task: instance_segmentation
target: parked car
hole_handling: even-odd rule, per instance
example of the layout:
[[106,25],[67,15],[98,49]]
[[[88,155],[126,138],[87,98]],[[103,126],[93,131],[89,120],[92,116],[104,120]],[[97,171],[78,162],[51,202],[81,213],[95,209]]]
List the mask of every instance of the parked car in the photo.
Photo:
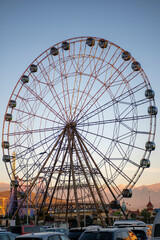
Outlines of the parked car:
[[64,228],[48,228],[44,231],[51,232],[60,232],[66,234],[64,235],[68,235],[69,231],[68,229]]
[[138,239],[143,240],[147,240],[148,238],[148,237],[145,230],[141,229],[132,229],[133,233],[137,236]]
[[129,229],[129,233],[131,240],[138,240],[137,236],[131,231]]
[[102,227],[98,225],[89,225],[91,226],[84,227],[80,227],[72,228],[69,230],[68,237],[72,240],[78,240],[81,235],[84,231],[92,229],[92,230],[95,229],[101,229]]
[[147,224],[146,229],[147,227],[147,235],[150,239],[152,232],[152,228],[153,224]]
[[120,225],[117,227],[122,228],[126,228],[134,233],[139,240],[146,240],[148,239],[147,232],[147,226],[145,225],[141,225],[137,224],[139,225]]
[[30,233],[41,232],[45,232],[45,230],[42,226],[36,225],[37,226],[33,225],[20,225],[16,226],[12,226],[8,227],[8,231],[13,232],[11,233],[16,233],[21,235]]
[[72,240],[78,240],[81,235],[86,229],[85,227],[79,228],[81,227],[77,228],[79,227],[75,228],[71,228],[69,231],[68,235],[67,236]]
[[0,240],[9,240],[9,237],[5,234],[1,233],[3,234],[0,234]]
[[16,237],[16,240],[70,240],[65,234],[58,232],[42,232],[44,233],[40,232],[42,233],[37,233],[27,234]]
[[116,220],[118,221],[114,221],[113,225],[114,227],[118,227],[122,225],[125,226],[129,226],[131,225],[134,226],[132,225],[137,226],[137,225],[146,226],[146,225],[143,221],[133,220]]
[[20,234],[16,234],[9,232],[3,231],[5,232],[0,232],[0,240],[15,240],[15,238]]
[[80,237],[79,240],[92,240],[90,239],[99,240],[131,240],[130,233],[129,235],[129,230],[126,228],[102,228],[100,229],[92,229],[84,231]]
[[0,227],[0,232],[7,232],[7,229],[4,227]]
[[160,240],[160,210],[156,215],[156,216],[153,223],[152,229],[151,240]]

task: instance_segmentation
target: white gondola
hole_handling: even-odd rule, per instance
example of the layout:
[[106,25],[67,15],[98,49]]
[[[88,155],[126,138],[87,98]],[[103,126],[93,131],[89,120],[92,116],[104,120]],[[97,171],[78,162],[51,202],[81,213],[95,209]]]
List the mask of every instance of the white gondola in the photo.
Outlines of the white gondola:
[[124,51],[122,54],[122,59],[125,61],[127,61],[131,59],[131,55],[128,51]]
[[145,97],[149,99],[154,99],[155,93],[152,89],[147,89],[145,92]]
[[12,119],[12,114],[8,113],[5,115],[5,120],[7,121],[11,121]]
[[91,47],[95,45],[95,41],[94,38],[89,37],[88,39],[87,37],[86,44]]
[[6,162],[10,162],[10,155],[4,155],[3,157],[3,161]]
[[69,43],[65,41],[65,42],[62,43],[62,49],[65,50],[69,50]]
[[9,148],[9,142],[7,141],[3,141],[2,144],[2,148],[7,149]]
[[140,164],[141,167],[144,168],[149,168],[150,166],[150,160],[148,159],[141,159]]
[[52,47],[50,50],[50,54],[54,56],[58,55],[58,49],[56,47]]
[[119,209],[120,207],[120,202],[118,200],[114,200],[110,202],[110,208],[113,209]]
[[29,82],[29,77],[27,75],[23,75],[21,79],[21,82],[24,84]]
[[141,66],[139,62],[135,61],[133,63],[132,61],[131,67],[133,70],[134,71],[139,71],[141,68]]
[[106,48],[108,44],[108,41],[107,41],[103,39],[101,39],[100,41],[99,39],[98,45],[102,48]]
[[11,180],[11,185],[10,183],[11,187],[16,187],[16,189],[19,185],[18,180]]
[[25,197],[25,192],[21,191],[19,192],[18,190],[18,197],[22,199]]
[[154,106],[150,106],[148,109],[148,113],[151,115],[157,115],[158,111],[157,107]]
[[37,72],[38,68],[37,65],[33,64],[30,66],[30,70],[33,74],[33,72]]
[[122,194],[123,197],[126,198],[131,198],[132,196],[132,190],[130,189],[123,189]]
[[14,100],[10,100],[9,103],[9,107],[11,108],[15,108],[16,106],[16,101]]
[[145,146],[146,150],[151,151],[155,150],[155,143],[151,141],[147,141],[149,142],[146,142]]

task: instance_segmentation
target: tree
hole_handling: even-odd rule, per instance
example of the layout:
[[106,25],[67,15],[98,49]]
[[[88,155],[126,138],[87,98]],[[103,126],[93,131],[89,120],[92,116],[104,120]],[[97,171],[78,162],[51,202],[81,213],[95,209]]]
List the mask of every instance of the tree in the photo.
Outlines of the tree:
[[137,216],[136,215],[135,213],[131,213],[131,218],[135,220]]
[[150,218],[151,214],[147,209],[143,209],[141,212],[141,216],[143,216],[145,224],[146,223],[148,223]]

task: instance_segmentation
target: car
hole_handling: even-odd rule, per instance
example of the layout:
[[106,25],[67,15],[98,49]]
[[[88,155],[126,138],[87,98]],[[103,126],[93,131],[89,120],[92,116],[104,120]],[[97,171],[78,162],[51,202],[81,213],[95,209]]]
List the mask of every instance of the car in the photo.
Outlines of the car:
[[155,217],[152,228],[151,240],[160,240],[160,212],[159,210]]
[[152,232],[152,228],[153,224],[147,224],[146,229],[147,227],[147,235],[150,239]]
[[0,233],[0,240],[9,240],[8,236],[7,235],[2,233],[1,235]]
[[69,231],[68,229],[64,228],[48,228],[44,231],[49,232],[60,232],[66,234],[64,235],[68,235]]
[[126,228],[102,228],[98,229],[98,228],[96,229],[92,229],[84,231],[80,237],[79,240],[92,240],[90,239],[99,240],[131,240],[130,233],[129,235],[129,230]]
[[138,239],[143,240],[147,240],[148,238],[148,237],[145,230],[143,229],[132,229],[132,232],[136,235]]
[[65,234],[58,232],[40,232],[42,233],[37,233],[27,234],[16,237],[16,240],[70,240]]
[[5,232],[0,232],[0,240],[15,240],[15,238],[20,234],[16,234],[9,232],[3,231]]
[[45,232],[45,230],[42,226],[36,225],[18,225],[16,226],[12,226],[8,227],[8,231],[13,232],[11,233],[16,233],[21,235],[36,232]]
[[0,232],[7,232],[7,229],[5,227],[1,228],[3,227],[0,227]]
[[131,240],[138,240],[137,236],[131,231],[129,229],[129,233]]
[[98,229],[102,228],[101,226],[97,225],[89,225],[91,226],[82,227],[78,227],[72,228],[69,230],[68,237],[72,240],[78,240],[81,235],[84,231],[92,229],[97,229],[98,227]]
[[116,220],[118,221],[114,221],[113,225],[114,227],[118,227],[122,225],[125,226],[135,225],[138,226],[136,225],[146,226],[146,225],[143,221],[133,220]]
[[127,228],[128,230],[133,232],[139,240],[146,240],[148,239],[147,232],[147,226],[145,225],[141,225],[137,224],[139,225],[120,225],[117,227],[122,228]]
[[69,232],[67,236],[72,240],[78,240],[81,235],[86,229],[85,227],[77,227],[69,229]]

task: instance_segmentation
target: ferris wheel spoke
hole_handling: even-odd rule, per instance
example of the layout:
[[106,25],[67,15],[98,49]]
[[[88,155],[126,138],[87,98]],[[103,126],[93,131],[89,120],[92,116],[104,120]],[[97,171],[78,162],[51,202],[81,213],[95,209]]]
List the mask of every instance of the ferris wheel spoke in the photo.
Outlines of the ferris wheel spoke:
[[63,167],[67,154],[68,150],[68,147],[67,147],[65,152],[63,158],[60,168],[57,179],[56,180],[55,184],[52,190],[52,194],[51,195],[50,200],[46,213],[48,212],[52,202],[55,192],[57,188],[60,177],[62,175]]
[[43,128],[34,129],[30,129],[23,131],[11,132],[8,134],[6,135],[10,136],[14,136],[19,135],[17,136],[21,135],[32,134],[37,133],[50,132],[50,131],[54,132],[59,130],[62,129],[63,126],[59,127],[61,126],[57,127]]
[[87,120],[91,117],[93,117],[100,113],[101,112],[106,110],[111,107],[114,107],[114,105],[123,101],[128,98],[128,97],[141,90],[142,88],[143,90],[143,86],[139,85],[138,89],[136,85],[136,87],[132,88],[132,92],[131,92],[127,90],[127,91],[122,93],[121,95],[116,97],[117,98],[112,98],[111,100],[100,106],[96,108],[96,112],[95,110],[89,111],[88,112],[88,113],[83,114],[78,120],[78,121]]
[[[20,95],[15,95],[16,100],[19,99],[17,100],[21,100],[24,106],[23,109],[26,109],[27,112],[35,112],[35,105],[32,106],[31,103],[32,101],[33,100],[28,97],[27,99],[27,96],[23,97],[19,94]],[[18,112],[18,108],[16,108],[17,110]],[[20,105],[19,108],[21,107]],[[39,104],[40,106],[40,103]]]
[[[76,71],[75,69],[76,76],[76,78],[79,73],[79,81],[78,88],[77,92],[78,91],[75,104],[75,109],[73,114],[73,118],[75,118],[76,113],[78,105],[78,101],[80,92],[80,89],[82,81],[82,76],[84,73],[84,67],[86,60],[87,62],[87,57],[85,60],[85,56],[86,48],[84,48],[82,54],[81,53],[82,41],[84,40],[81,40],[81,42],[78,58],[78,64],[76,61],[76,69],[75,67]],[[82,60],[80,63],[80,59],[82,58]],[[72,97],[73,99],[73,96]]]
[[[59,131],[57,131],[53,136],[53,134],[49,136],[48,136],[42,140],[39,141],[34,144],[32,144],[32,146],[23,151],[18,154],[19,158],[20,158],[26,155],[26,154],[34,151],[39,149],[41,150],[37,153],[35,153],[35,156],[43,153],[41,149],[42,149],[43,145],[47,145],[45,144],[50,142],[50,146],[51,145],[56,141],[56,137],[57,139],[59,135],[57,135],[61,133],[60,129]],[[48,147],[44,152],[48,151],[50,147],[49,145]]]
[[[67,121],[68,119],[67,104],[68,103],[69,105],[70,107],[70,99],[68,93],[69,95],[68,84],[67,79],[66,68],[65,63],[66,65],[64,58],[64,54],[62,50],[63,57],[63,61],[62,62],[59,54],[59,60],[60,74],[62,87],[63,93],[63,97],[64,101],[62,102],[64,102],[65,110],[67,117]],[[67,101],[66,95],[65,92],[67,91],[68,98],[68,102]],[[65,83],[66,81],[66,86],[67,86],[65,90]],[[65,68],[62,68],[62,64],[63,62],[63,67]]]
[[134,162],[129,160],[126,155],[127,154],[126,150],[123,149],[121,145],[121,143],[120,145],[118,141],[117,143],[113,143],[115,147],[118,151],[121,157],[121,159],[125,160],[124,159],[127,161],[125,162],[130,162],[131,164],[131,161],[133,165],[137,167],[139,167],[139,164],[137,164]]
[[[94,81],[93,82],[91,85],[90,89],[89,87],[88,95],[89,95],[91,91],[96,79],[98,79],[97,76],[98,78],[98,74],[104,62],[105,58],[103,60],[101,63],[101,65],[97,71],[96,73],[96,67],[98,63],[98,62],[100,59],[102,52],[101,53],[93,70],[90,75],[89,80],[93,77],[94,77]],[[88,81],[82,94],[81,93],[81,97],[79,101],[79,103],[83,95],[86,90],[87,87],[89,83],[89,81]],[[84,106],[87,99],[87,97],[86,97],[81,107],[82,110]],[[108,64],[110,64],[110,62],[112,58],[111,58]],[[114,54],[115,55],[117,51],[117,49]],[[108,53],[108,51],[106,55],[105,57],[106,57]],[[94,76],[94,72],[95,72],[95,76]],[[104,83],[106,82],[102,83],[102,86]],[[118,57],[119,59],[120,54]]]
[[[63,106],[63,105],[58,95],[58,94],[55,89],[54,84],[52,84],[50,77],[46,71],[45,70],[45,66],[44,68],[42,61],[40,65],[39,63],[39,68],[41,65],[42,70],[41,68],[41,72],[43,73],[43,76],[45,80],[47,87],[48,87],[53,98],[54,99],[55,99],[56,104],[59,110],[59,111],[65,120],[65,117],[62,111],[64,109]],[[50,63],[49,57],[48,59],[49,63]],[[65,114],[67,115],[66,111]],[[57,97],[57,101],[56,99]]]
[[[104,136],[101,135],[90,131],[86,130],[83,129],[83,131],[82,130],[77,128],[78,131],[79,129],[79,133],[81,130],[82,132],[83,134],[83,132],[89,134],[92,136],[100,137],[101,138],[107,140],[111,142],[115,142],[116,145],[117,141],[120,145],[121,144],[125,146],[128,146],[128,144],[124,142],[123,142],[120,140],[123,136],[123,139],[122,140],[130,137],[134,134],[136,133],[132,132],[133,133],[129,132],[121,135],[117,138],[114,138],[114,139],[110,137]],[[138,150],[144,150],[144,149],[134,145],[129,144],[131,145],[129,146],[136,148]],[[82,136],[82,134],[80,135]]]
[[[71,178],[71,171],[69,171],[68,182],[67,192],[66,201],[66,212],[65,219],[67,219],[69,207],[68,208],[69,204],[70,194]],[[70,166],[71,169],[71,161],[68,165]]]
[[[95,147],[91,142],[84,137],[82,135],[83,143],[86,142],[88,145],[89,146],[102,158],[102,160],[104,159],[114,170],[115,168],[116,173],[117,172],[128,181],[132,180],[124,173],[122,173],[122,171],[110,160],[112,159],[107,158],[101,151],[96,148]],[[78,132],[77,134],[79,135]]]
[[[57,154],[56,152],[55,160],[53,164],[51,172],[48,174],[50,175],[47,181],[47,185],[45,190],[45,194],[44,194],[40,209],[40,213],[41,211],[43,206],[46,200],[48,190],[50,182],[51,182],[52,176],[55,170],[55,167],[57,163],[61,148],[62,144],[62,143],[64,139],[65,133],[62,137],[62,138],[58,147]],[[54,197],[51,197],[51,201],[52,203],[52,198]]]
[[[27,132],[27,134],[21,134],[21,138],[20,136],[17,141],[16,146],[21,146],[21,148],[27,149],[29,148],[25,146],[25,144],[28,138],[29,140],[31,135],[32,137],[31,133],[32,134],[31,132]],[[42,143],[48,143],[46,142],[51,141],[50,138],[50,137],[52,138],[58,134],[56,133],[58,133],[63,129],[58,128],[56,132],[53,133],[55,134],[50,134],[52,135],[48,136],[42,140],[40,142],[33,145],[32,143],[32,147],[31,150],[32,152],[34,148],[36,145],[37,147],[39,143],[41,147],[42,145]],[[13,136],[15,136],[14,133]],[[15,146],[14,144],[13,147]],[[12,150],[12,145],[11,148]]]
[[[68,77],[66,76],[69,76],[69,71],[73,63],[72,61],[69,69],[67,73],[66,67],[67,69],[66,65],[67,67],[68,61],[68,59],[65,63],[64,56],[64,51],[63,54],[63,62],[62,60],[63,66],[63,70],[61,71],[63,71],[65,76],[66,88],[68,99],[68,104],[70,107],[70,109],[72,104],[71,101],[69,92],[69,88]],[[69,114],[69,119],[70,117],[70,112]],[[69,50],[70,52],[70,49]],[[70,53],[69,54],[70,56]]]
[[85,171],[85,168],[81,160],[81,157],[80,157],[78,152],[82,152],[82,154],[84,161],[86,165],[89,170],[89,172],[93,181],[94,185],[96,188],[97,193],[99,197],[104,210],[105,210],[105,208],[103,198],[99,190],[99,188],[97,184],[96,179],[95,180],[94,175],[92,171],[94,169],[90,167],[90,163],[89,163],[84,150],[81,144],[80,149],[81,150],[77,149],[74,139],[72,137],[72,143],[74,148],[76,152],[76,156],[77,156],[80,163],[81,168],[84,175],[91,194],[95,205],[97,210],[98,215],[99,214],[100,218],[102,218],[100,212],[99,212],[99,208],[97,202],[95,198],[95,196],[90,185],[90,182]]
[[[24,163],[23,162],[23,158],[27,157],[25,156],[31,153],[39,148],[42,148],[44,144],[45,142],[46,144],[46,139],[42,139],[44,140],[37,143],[30,148],[25,149],[27,150],[21,151],[21,152],[17,154],[16,158],[17,160],[21,159],[20,165],[16,166],[15,170],[17,174],[18,174],[26,168],[26,164]],[[32,158],[33,160],[36,156],[38,159],[39,162],[41,158],[41,164],[45,161],[45,157],[44,159],[41,157],[45,156],[42,154],[47,154],[48,151],[49,153],[49,148],[50,148],[53,143],[54,145],[54,143],[56,140],[53,135],[50,136],[53,138],[48,140],[49,141],[51,142],[52,139],[54,140],[48,148],[48,149],[47,149],[43,152],[39,152],[34,154],[34,156],[32,153]],[[32,166],[31,165],[30,173],[31,171],[31,176],[33,171]],[[39,166],[36,162],[36,164],[37,168],[33,170],[37,170]],[[27,175],[24,175],[24,179],[26,176]],[[57,137],[58,139],[58,136]],[[36,161],[37,163],[37,160]]]
[[[127,89],[132,96],[135,92],[142,90],[140,89],[144,89],[145,85],[145,83],[144,82],[140,83],[134,87],[130,88],[130,85],[129,85],[134,79],[136,77],[140,74],[140,72],[136,73],[136,74],[132,72],[130,74],[126,76],[123,80],[124,81],[123,85],[124,83],[124,88],[122,90],[119,88],[118,89],[116,93],[115,92],[115,97],[119,96],[120,98],[126,88],[128,87],[128,89]],[[111,87],[111,88],[114,87],[114,83]],[[134,93],[133,90],[134,90],[136,89],[136,90]],[[119,91],[121,90],[121,92]]]
[[56,116],[63,122],[64,122],[64,120],[60,115],[59,113],[58,113],[52,108],[51,107],[47,102],[45,102],[43,98],[42,98],[36,93],[28,86],[25,86],[25,87],[32,95],[36,97],[36,99],[40,101],[44,106]]
[[[69,117],[71,117],[72,108],[74,96],[76,87],[76,83],[78,78],[77,78],[79,67],[80,56],[82,45],[82,40],[81,42],[78,55],[78,61],[75,61],[75,57],[74,60],[76,65],[75,68],[75,73],[76,73],[75,75],[73,87],[73,92],[71,98],[70,112]],[[77,104],[79,94],[81,81],[81,74],[80,77],[78,87],[78,92],[77,96],[76,103]],[[83,67],[83,64],[82,65]]]
[[[80,145],[82,146],[82,144],[89,155],[98,171],[99,171],[99,173],[104,181],[110,192],[114,199],[116,200],[116,197],[109,185],[102,173],[98,167],[98,166],[90,153],[84,143],[81,139],[77,132],[76,131],[76,135],[78,139]],[[125,212],[124,215],[126,218]]]
[[[76,105],[76,106],[74,114],[75,116],[77,108],[81,101],[85,93],[87,88],[89,85],[90,81],[92,81],[92,76],[93,78],[94,74],[95,71],[97,76],[98,73],[96,71],[96,66],[97,68],[98,63],[103,52],[103,50],[100,54],[100,56],[99,56],[97,61],[96,64],[95,64],[93,69],[89,75],[87,83],[83,91],[77,104]],[[88,96],[90,92],[91,91],[94,84],[96,80],[96,77],[94,77],[94,79],[88,92]],[[96,50],[93,57],[92,55],[92,59],[89,61],[89,65],[91,65],[91,64],[95,58]],[[82,109],[84,104],[85,104],[87,97],[86,97],[81,107]],[[104,58],[102,62],[101,61],[101,66],[102,66],[105,60]],[[85,72],[85,70],[89,67],[87,66],[85,67],[87,68],[82,71]],[[106,57],[108,53],[108,51],[105,56]],[[99,70],[100,72],[100,68],[99,66]]]
[[49,59],[50,67],[52,68],[54,72],[55,73],[57,73],[60,77],[61,73],[61,72],[58,67],[59,65],[59,60],[55,61],[53,58],[53,56],[51,56],[51,58],[52,62],[51,63]]
[[[125,88],[128,83],[126,80],[127,77],[128,79],[130,75],[129,75],[126,77],[125,77],[122,75],[123,73],[130,64],[131,62],[130,60],[127,64],[123,62],[121,62],[123,63],[116,68],[115,69],[114,64],[115,62],[111,64],[112,63],[108,63],[102,68],[106,68],[107,67],[107,70],[111,69],[111,71],[114,67],[114,71],[113,73],[111,72],[110,76],[107,81],[107,71],[106,73],[104,83],[108,84],[111,88],[118,86],[116,87],[118,87],[117,91],[114,96],[115,98],[121,86],[125,84],[124,90]],[[105,71],[98,75],[97,74],[97,78],[99,81],[99,77],[106,71],[104,70]],[[117,61],[120,56],[121,53],[120,53],[115,61]],[[122,80],[118,78],[121,76]],[[112,84],[110,85],[111,81],[112,78]],[[108,67],[108,65],[109,65],[111,66]],[[115,77],[113,76],[116,75]],[[119,94],[120,95],[123,93]]]
[[72,178],[74,190],[75,201],[77,214],[78,226],[80,226],[80,220],[79,207],[78,202],[77,189],[75,177],[74,170],[74,166],[73,161],[71,141],[72,136],[70,134],[69,129],[67,129],[68,142],[68,146],[70,158],[70,162],[71,168]]
[[[86,85],[85,86],[84,90],[83,90],[79,99],[79,102],[77,97],[76,106],[75,109],[75,110],[73,114],[75,117],[77,109],[77,108],[79,105],[79,104],[81,101],[86,92],[87,87],[89,86],[90,82],[93,82],[91,83],[92,87],[93,85],[95,81],[95,80],[96,79],[92,80],[93,74],[95,70],[99,60],[99,57],[96,64],[94,64],[94,67],[92,71],[91,68],[92,70],[91,65],[94,61],[96,52],[95,50],[94,57],[93,55],[91,60],[90,55],[88,55],[86,60],[86,62],[88,58],[89,60],[89,62],[87,66],[85,66],[87,67],[83,69],[83,72],[81,72],[81,75],[88,76],[88,80]],[[86,74],[85,72],[87,68],[88,70],[89,65],[90,66],[91,74]],[[78,93],[78,97],[77,95],[78,98],[79,94]],[[85,99],[84,102],[86,101]],[[79,93],[79,90],[78,92]],[[88,93],[89,95],[89,92]]]
[[[38,114],[40,115],[38,115],[34,113],[28,112],[23,111],[19,109],[15,109],[15,111],[17,111],[19,113],[25,114],[23,117],[23,115],[20,117],[19,118],[17,121],[12,121],[13,123],[22,124],[23,124],[24,127],[24,124],[23,123],[30,120],[31,119],[36,117],[38,119],[45,120],[49,121],[53,123],[59,124],[60,122],[48,118],[43,117],[43,115]],[[64,122],[60,123],[63,124],[63,123]]]
[[[37,157],[38,158],[40,159],[43,154],[47,153],[47,152],[49,148],[42,152],[41,148],[42,148],[44,143],[41,140],[40,142],[35,144],[36,145],[32,145],[32,147],[27,148],[24,146],[25,147],[21,146],[26,150],[24,150],[20,152],[16,155],[16,159],[21,161],[19,162],[21,163],[16,168],[17,173],[19,173],[18,169],[19,167],[22,171],[26,166],[27,165],[23,163],[23,161],[24,158],[25,160],[25,156],[32,153],[32,159],[33,158]],[[37,149],[40,148],[40,151],[36,153],[35,151],[39,150]],[[34,155],[32,152],[34,151]],[[50,141],[52,140],[47,140]],[[45,143],[47,142],[46,140]],[[22,159],[23,160],[21,160],[20,159]]]
[[[130,61],[127,63],[123,62],[116,68],[115,69],[114,65],[120,57],[122,52],[120,52],[116,58],[113,63],[111,61],[107,62],[101,67],[101,71],[96,74],[96,76],[99,80],[99,77],[105,73],[105,77],[103,82],[105,83],[106,82],[110,82],[111,78],[118,73],[118,76],[122,75],[122,74],[126,68],[130,65],[131,61]],[[110,69],[110,72],[111,70],[110,77],[109,76],[107,81],[107,75]],[[114,73],[113,71],[114,68]]]
[[[121,52],[117,54],[119,55],[117,56],[114,61],[114,54],[108,63],[107,64],[107,71],[105,73],[105,77],[103,83],[106,83],[110,84],[111,83],[111,79],[113,79],[114,75],[116,75],[118,72],[118,76],[116,78],[115,76],[114,82],[118,82],[115,80],[117,79],[119,75],[121,75],[124,70],[126,67],[123,68],[123,70],[120,70],[124,64],[124,62],[116,68],[114,66],[117,61],[121,55]],[[107,78],[108,72],[110,69],[110,76],[109,76],[107,81]],[[101,76],[102,72],[101,74],[96,75],[97,79]],[[118,50],[119,49],[117,49],[115,53],[115,55]],[[114,73],[113,71],[114,69]],[[114,83],[113,84],[114,86]]]
[[123,102],[120,103],[124,106],[124,107],[123,111],[116,117],[118,118],[122,116],[124,116],[124,118],[130,114],[136,109],[137,109],[137,105],[139,104],[135,103],[131,104],[133,103],[129,104],[126,104],[125,102],[125,106]]
[[[80,165],[82,169],[84,175],[91,194],[95,205],[97,210],[97,212],[100,218],[102,223],[104,227],[105,225],[102,218],[97,202],[95,198],[95,196],[90,185],[90,182],[89,181],[83,165],[77,149],[73,139],[72,138],[72,143],[76,152],[76,154],[80,163]],[[104,212],[105,211],[105,207],[103,197],[102,198],[101,194],[99,190],[99,186],[98,188],[97,183],[94,177],[94,174],[92,172],[92,168],[91,170],[90,164],[89,164],[87,159],[83,148],[82,149],[82,145],[80,145],[80,147],[82,151],[85,162],[87,167],[88,167],[90,175],[91,175],[93,181],[96,188],[97,193],[100,199],[101,203],[103,207]]]
[[12,218],[14,219],[14,218],[18,212],[22,205],[26,199],[28,194],[30,194],[31,191],[34,185],[40,174],[42,170],[45,166],[47,162],[52,154],[52,153],[57,145],[59,141],[62,137],[64,135],[65,129],[60,135],[58,138],[58,139],[52,149],[48,155],[47,159],[45,161],[42,165],[42,166],[39,171],[37,175],[33,181],[29,189],[25,195],[25,196],[17,209],[14,214]]
[[135,120],[139,121],[138,120],[148,119],[151,117],[147,115],[142,115],[144,116],[139,116],[125,117],[121,117],[123,118],[118,117],[115,119],[110,119],[99,121],[101,120],[97,121],[91,122],[93,121],[87,122],[82,122],[78,123],[77,127],[80,129],[81,127],[92,126],[96,126],[103,125],[112,124],[119,123],[123,125],[130,130],[133,131],[133,129],[129,126],[124,123],[127,122],[125,123],[129,122],[133,122],[131,121]]
[[[76,115],[79,116],[81,112],[85,109],[86,109],[83,114],[86,115],[87,113],[96,103],[104,94],[109,88],[111,88],[114,83],[119,75],[121,74],[119,73],[117,77],[114,77],[116,78],[112,80],[112,83],[111,80],[112,75],[98,90],[90,99],[86,104],[85,106],[84,103],[79,112],[80,113]],[[131,72],[126,78],[130,77],[132,74]],[[91,101],[93,101],[91,105],[90,105]],[[87,107],[89,104],[90,106],[87,108]],[[137,75],[139,74],[138,72]],[[108,86],[107,84],[108,82]]]
[[[93,50],[93,47],[91,47],[89,52],[88,53],[87,55],[86,52],[86,45],[84,48],[84,56],[85,58],[82,64],[84,65],[85,63],[84,69],[83,67],[83,72],[84,72],[91,66],[91,62],[94,60],[90,58],[94,57],[92,58],[94,58],[97,50],[97,47],[96,50]],[[81,69],[81,64],[80,67]],[[93,55],[92,53],[93,51]],[[89,60],[89,64],[88,62]]]

